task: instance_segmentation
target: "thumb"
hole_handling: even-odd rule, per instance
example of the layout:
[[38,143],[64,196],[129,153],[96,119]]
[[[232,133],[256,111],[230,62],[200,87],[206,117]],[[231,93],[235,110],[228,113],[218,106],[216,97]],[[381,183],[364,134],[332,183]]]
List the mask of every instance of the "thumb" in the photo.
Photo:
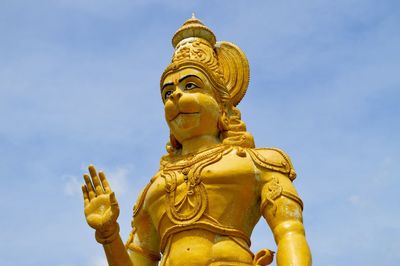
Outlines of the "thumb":
[[116,199],[115,193],[113,192],[111,192],[109,196],[111,206],[112,205],[118,205],[118,203]]
[[109,197],[110,201],[111,213],[111,215],[114,221],[115,220],[118,218],[119,214],[119,206],[115,196],[115,194],[116,193],[112,192]]

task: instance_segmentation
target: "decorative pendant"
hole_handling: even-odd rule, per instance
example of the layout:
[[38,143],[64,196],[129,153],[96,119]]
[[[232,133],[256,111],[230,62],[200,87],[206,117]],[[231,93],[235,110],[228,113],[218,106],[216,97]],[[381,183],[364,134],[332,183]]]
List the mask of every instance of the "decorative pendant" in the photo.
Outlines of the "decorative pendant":
[[[206,210],[208,205],[208,199],[206,189],[201,179],[201,174],[204,168],[219,161],[226,152],[230,148],[223,146],[219,146],[204,152],[200,153],[196,155],[188,157],[178,162],[167,165],[163,170],[161,176],[165,179],[166,203],[167,215],[174,224],[184,225],[190,224],[199,220]],[[181,184],[178,190],[178,175],[183,174],[184,183]]]

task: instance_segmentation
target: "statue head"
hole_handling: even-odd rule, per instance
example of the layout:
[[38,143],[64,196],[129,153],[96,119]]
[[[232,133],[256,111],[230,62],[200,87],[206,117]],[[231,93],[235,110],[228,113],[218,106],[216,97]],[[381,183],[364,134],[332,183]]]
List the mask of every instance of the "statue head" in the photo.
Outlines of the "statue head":
[[172,44],[175,49],[171,62],[162,74],[160,83],[162,99],[164,103],[165,117],[170,129],[170,141],[166,148],[170,154],[178,152],[181,147],[180,143],[186,139],[206,134],[219,137],[224,144],[246,147],[254,147],[253,137],[246,130],[245,124],[241,121],[240,112],[236,106],[245,95],[249,81],[249,65],[246,57],[240,48],[230,42],[217,42],[214,33],[199,20],[194,17],[186,21],[173,37]]

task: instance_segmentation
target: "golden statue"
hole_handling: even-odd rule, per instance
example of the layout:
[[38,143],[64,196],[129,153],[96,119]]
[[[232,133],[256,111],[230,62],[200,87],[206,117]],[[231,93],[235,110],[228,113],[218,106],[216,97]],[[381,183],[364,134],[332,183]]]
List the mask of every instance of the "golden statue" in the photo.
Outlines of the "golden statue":
[[160,85],[166,120],[170,130],[170,141],[167,145],[168,154],[161,158],[159,171],[154,175],[139,196],[133,211],[132,231],[126,244],[122,242],[117,221],[119,209],[115,195],[112,191],[103,172],[97,173],[93,166],[89,166],[90,175],[84,174],[85,183],[82,187],[84,199],[84,211],[88,224],[96,230],[95,239],[103,245],[109,265],[137,266],[156,265],[172,266],[191,265],[253,265],[262,266],[272,263],[274,252],[265,249],[253,254],[250,248],[250,235],[262,215],[269,224],[277,244],[277,265],[311,265],[311,254],[306,240],[302,219],[303,204],[292,183],[296,175],[288,155],[277,148],[255,148],[253,137],[246,129],[236,106],[245,94],[249,81],[249,68],[247,60],[241,49],[229,42],[216,42],[215,34],[193,15],[173,36],[172,43],[175,50],[171,62],[162,75]]

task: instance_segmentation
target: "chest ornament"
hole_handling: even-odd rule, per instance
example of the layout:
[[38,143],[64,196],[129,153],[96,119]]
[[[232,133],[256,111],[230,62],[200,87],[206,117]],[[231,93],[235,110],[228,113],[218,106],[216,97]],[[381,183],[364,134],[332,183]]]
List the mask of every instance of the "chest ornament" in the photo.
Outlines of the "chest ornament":
[[[207,192],[201,178],[203,169],[221,160],[224,155],[230,152],[233,148],[223,145],[220,145],[194,155],[189,155],[179,158],[175,161],[165,163],[160,176],[165,180],[166,202],[166,208],[169,219],[174,223],[180,225],[187,225],[197,221],[203,215],[207,208],[208,203]],[[178,178],[183,175],[183,184],[178,188]]]

